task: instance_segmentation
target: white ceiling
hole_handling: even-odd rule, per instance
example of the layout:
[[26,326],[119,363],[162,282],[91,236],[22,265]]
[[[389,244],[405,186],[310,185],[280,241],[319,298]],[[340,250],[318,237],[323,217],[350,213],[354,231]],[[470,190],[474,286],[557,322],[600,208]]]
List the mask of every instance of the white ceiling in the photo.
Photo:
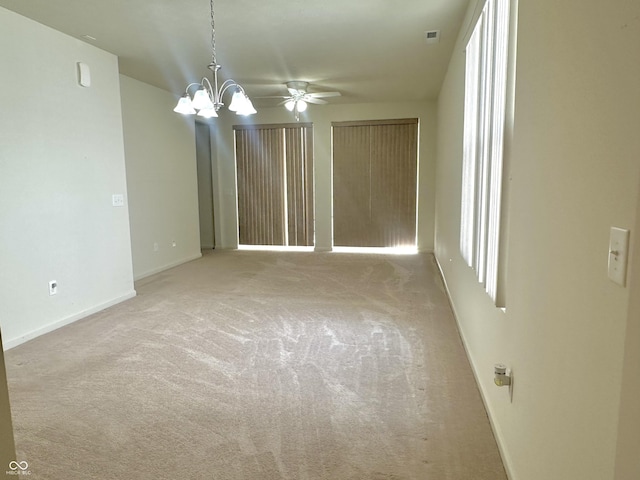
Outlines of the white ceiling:
[[[244,87],[257,105],[276,104],[271,100],[254,100],[257,96],[285,94],[285,81],[298,80],[311,82],[310,90],[339,90],[343,97],[329,99],[333,103],[352,103],[435,99],[439,91],[469,0],[244,0],[215,0],[216,48],[221,80],[231,77]],[[1,6],[118,55],[121,73],[180,95],[187,84],[211,73],[205,68],[211,59],[209,2],[203,0],[0,0]],[[427,30],[440,30],[440,43],[427,46],[424,37]],[[84,40],[82,35],[90,35],[97,40]],[[42,45],[42,55],[46,55],[48,46]]]

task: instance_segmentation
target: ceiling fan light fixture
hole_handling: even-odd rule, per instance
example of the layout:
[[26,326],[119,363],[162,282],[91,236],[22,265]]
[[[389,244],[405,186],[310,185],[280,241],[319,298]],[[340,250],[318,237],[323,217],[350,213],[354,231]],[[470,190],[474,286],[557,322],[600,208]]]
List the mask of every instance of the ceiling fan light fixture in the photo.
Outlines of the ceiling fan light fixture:
[[284,99],[278,104],[284,106],[288,111],[293,113],[296,121],[299,121],[301,112],[305,112],[308,108],[309,104],[320,105],[329,103],[323,97],[337,97],[342,95],[337,91],[332,91],[308,92],[309,83],[302,81],[290,81],[285,83],[286,87],[288,91],[288,95],[280,96],[269,96],[260,98],[279,98]]

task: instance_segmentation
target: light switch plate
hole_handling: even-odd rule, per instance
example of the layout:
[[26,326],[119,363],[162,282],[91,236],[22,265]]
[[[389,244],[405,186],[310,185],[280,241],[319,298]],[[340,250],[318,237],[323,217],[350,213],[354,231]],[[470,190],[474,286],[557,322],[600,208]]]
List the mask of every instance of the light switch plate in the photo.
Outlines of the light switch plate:
[[115,207],[120,207],[124,206],[124,195],[122,194],[113,194],[112,197],[112,205]]
[[626,286],[626,275],[628,255],[629,237],[629,230],[619,228],[611,226],[610,235],[608,267],[608,275],[611,280],[622,286]]

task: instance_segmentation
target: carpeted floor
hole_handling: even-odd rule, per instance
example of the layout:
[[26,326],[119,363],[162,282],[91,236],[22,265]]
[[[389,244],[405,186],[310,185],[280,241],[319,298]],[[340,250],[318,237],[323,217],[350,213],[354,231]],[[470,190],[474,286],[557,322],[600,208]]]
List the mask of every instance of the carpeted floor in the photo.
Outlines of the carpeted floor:
[[505,473],[432,256],[428,255],[392,256],[300,252],[215,251],[198,260],[137,282],[138,297],[5,352],[18,458],[28,461],[32,479],[66,479],[363,480],[505,480]]

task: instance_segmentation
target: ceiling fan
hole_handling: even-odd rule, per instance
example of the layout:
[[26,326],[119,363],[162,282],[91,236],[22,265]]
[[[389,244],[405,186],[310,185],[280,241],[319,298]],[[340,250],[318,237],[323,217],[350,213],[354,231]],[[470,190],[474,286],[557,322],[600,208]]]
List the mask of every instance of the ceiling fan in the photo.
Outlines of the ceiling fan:
[[299,120],[299,113],[304,112],[307,108],[309,103],[316,104],[327,104],[328,102],[322,98],[341,96],[341,93],[337,91],[313,92],[308,92],[309,83],[302,81],[290,81],[285,84],[290,95],[263,97],[260,98],[278,98],[283,99],[278,105],[284,105],[287,110],[294,112],[296,120]]

